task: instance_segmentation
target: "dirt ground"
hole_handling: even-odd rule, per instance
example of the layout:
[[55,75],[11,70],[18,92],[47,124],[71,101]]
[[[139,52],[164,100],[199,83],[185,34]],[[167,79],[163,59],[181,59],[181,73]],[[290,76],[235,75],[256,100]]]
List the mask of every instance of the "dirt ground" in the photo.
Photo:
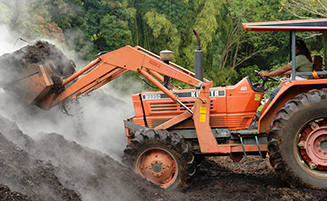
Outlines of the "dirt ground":
[[[16,112],[18,105],[1,97],[4,94],[0,92],[0,152],[0,200],[19,201],[58,201],[72,200],[95,201],[193,201],[203,200],[207,201],[216,200],[327,200],[327,192],[322,190],[304,189],[293,189],[284,184],[275,174],[267,158],[262,161],[249,163],[244,160],[237,162],[233,162],[227,157],[207,157],[199,168],[193,183],[185,192],[172,192],[158,187],[142,178],[109,154],[115,147],[109,142],[117,139],[100,138],[100,141],[105,141],[109,147],[107,152],[96,146],[92,148],[68,137],[72,130],[63,130],[59,132],[52,131],[42,132],[32,136],[25,133],[26,128],[36,126],[32,123],[41,124],[49,120],[58,127],[64,126],[54,117],[47,120],[47,116],[41,116],[42,123],[29,121],[29,116],[24,116],[24,112],[31,112],[31,116],[38,116],[42,114],[31,110]],[[104,113],[104,108],[113,104],[112,99],[107,102],[103,95],[95,96],[98,102],[94,104],[101,107],[100,111],[94,117],[101,120],[100,113]],[[117,118],[118,114],[123,109],[119,108],[110,114]],[[105,124],[106,128],[110,128],[114,123],[108,120]],[[119,131],[108,129],[108,135]],[[250,157],[250,161],[257,161],[259,157]],[[80,125],[81,133],[88,132]],[[41,44],[38,48],[49,47]],[[87,140],[97,137],[92,135]],[[95,110],[90,106],[92,102],[85,104]],[[70,118],[70,113],[65,115]],[[123,137],[123,132],[118,134]],[[81,139],[87,135],[81,135]],[[109,118],[105,115],[104,119]]]
[[[327,200],[327,191],[308,189],[291,189],[281,182],[275,174],[267,159],[261,162],[248,163],[244,161],[234,163],[227,157],[207,157],[199,169],[194,182],[185,192],[172,192],[157,187],[135,174],[128,168],[111,158],[110,156],[96,150],[84,147],[73,141],[66,140],[63,135],[55,133],[45,133],[37,139],[33,139],[22,132],[15,123],[3,117],[0,117],[0,200],[90,200],[126,200],[160,201],[167,200],[244,200]],[[258,160],[258,157],[250,157],[250,160]]]

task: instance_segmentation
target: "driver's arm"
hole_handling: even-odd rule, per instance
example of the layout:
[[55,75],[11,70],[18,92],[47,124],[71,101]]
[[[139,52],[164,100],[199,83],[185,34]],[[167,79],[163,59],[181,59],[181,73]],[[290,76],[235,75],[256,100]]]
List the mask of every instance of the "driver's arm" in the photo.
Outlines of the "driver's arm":
[[269,72],[266,72],[262,71],[258,73],[259,75],[263,77],[270,76],[277,76],[290,75],[287,73],[290,73],[290,70],[293,68],[288,64],[284,66],[279,68],[274,71],[267,73]]
[[292,74],[292,70],[289,70],[285,72],[284,75],[291,75]]

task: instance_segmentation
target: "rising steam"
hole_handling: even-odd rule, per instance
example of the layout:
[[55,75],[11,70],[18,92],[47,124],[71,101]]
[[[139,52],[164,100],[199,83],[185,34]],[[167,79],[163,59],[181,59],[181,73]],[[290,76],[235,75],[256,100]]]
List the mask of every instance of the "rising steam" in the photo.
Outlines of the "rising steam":
[[[118,162],[120,160],[127,142],[124,131],[123,119],[133,116],[133,109],[130,96],[132,93],[140,92],[140,86],[136,83],[131,83],[129,90],[130,95],[122,95],[119,91],[115,90],[115,86],[119,85],[119,82],[126,82],[125,78],[121,78],[114,83],[110,83],[105,87],[96,91],[89,96],[73,101],[56,106],[48,111],[45,111],[35,106],[27,106],[20,104],[20,101],[7,94],[5,90],[0,87],[0,116],[10,120],[15,123],[22,132],[37,141],[42,142],[44,135],[51,133],[62,135],[66,139],[76,142],[82,146],[91,148],[101,152],[104,158],[109,155]],[[80,153],[69,153],[69,158],[67,154],[62,152],[63,148],[56,150],[54,147],[54,152],[51,156],[55,155],[56,158],[43,155],[42,160],[48,161],[53,161],[53,165],[59,165],[64,159],[73,159],[65,163],[68,169],[75,169],[79,165],[91,174],[95,174],[94,178],[90,177],[89,181],[97,181],[103,186],[92,192],[89,190],[85,190],[85,185],[81,186],[75,185],[74,188],[76,188],[85,200],[97,200],[106,196],[104,192],[109,190],[103,182],[109,183],[111,178],[107,178],[101,181],[97,174],[97,164],[84,164],[89,160]],[[14,33],[5,25],[0,25],[1,30],[0,35],[0,54],[11,53],[27,45],[27,43],[20,39],[19,34]],[[111,192],[112,197],[116,200],[123,195],[122,191]],[[63,170],[57,174],[65,181],[65,177],[70,177]],[[74,59],[77,64],[86,64],[90,61],[77,61]],[[84,65],[77,65],[77,70],[81,69]],[[123,181],[117,180],[117,185]],[[133,88],[137,85],[137,89]],[[56,141],[55,143],[61,143]],[[53,43],[53,41],[48,42]]]

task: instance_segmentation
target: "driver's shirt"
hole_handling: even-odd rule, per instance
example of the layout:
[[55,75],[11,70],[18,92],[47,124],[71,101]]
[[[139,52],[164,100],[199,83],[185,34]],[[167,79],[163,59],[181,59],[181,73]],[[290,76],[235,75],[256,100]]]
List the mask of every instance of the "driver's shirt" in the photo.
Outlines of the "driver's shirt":
[[[312,65],[311,63],[305,55],[297,55],[295,58],[296,72],[312,72],[313,68],[312,69]],[[292,66],[292,61],[288,64]],[[304,78],[307,77],[309,76],[307,76],[300,76]]]

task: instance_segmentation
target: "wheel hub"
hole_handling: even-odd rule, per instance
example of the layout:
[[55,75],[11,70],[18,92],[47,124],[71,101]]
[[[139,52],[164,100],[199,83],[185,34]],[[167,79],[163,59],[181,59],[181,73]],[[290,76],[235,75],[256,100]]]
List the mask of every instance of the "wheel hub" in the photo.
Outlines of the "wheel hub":
[[162,164],[159,160],[159,164],[156,160],[156,163],[152,165],[152,168],[155,173],[160,173],[163,169],[164,168],[160,165]]
[[144,164],[143,162],[141,167],[145,167],[145,171],[143,172],[150,173],[158,178],[162,175],[164,175],[164,174],[168,168],[167,165],[163,164],[160,160],[155,160],[157,161],[151,161],[150,163],[146,163],[149,161],[145,161]]
[[306,139],[301,138],[303,139],[299,142],[298,146],[299,146],[301,150],[300,149],[301,154],[306,162],[308,163],[311,169],[327,170],[327,126],[325,126],[319,127],[316,123],[312,131],[307,134],[309,135],[306,135]]
[[[327,139],[326,141],[327,138],[324,138],[324,142],[323,140],[320,145],[321,149],[325,151],[326,149],[327,151]],[[324,152],[324,154],[325,154],[325,153]]]
[[161,186],[162,187],[168,186],[171,182],[175,179],[177,170],[176,163],[175,161],[169,153],[163,150],[159,150],[157,149],[155,150],[149,150],[144,153],[141,157],[138,163],[138,172],[144,177],[148,180]]

